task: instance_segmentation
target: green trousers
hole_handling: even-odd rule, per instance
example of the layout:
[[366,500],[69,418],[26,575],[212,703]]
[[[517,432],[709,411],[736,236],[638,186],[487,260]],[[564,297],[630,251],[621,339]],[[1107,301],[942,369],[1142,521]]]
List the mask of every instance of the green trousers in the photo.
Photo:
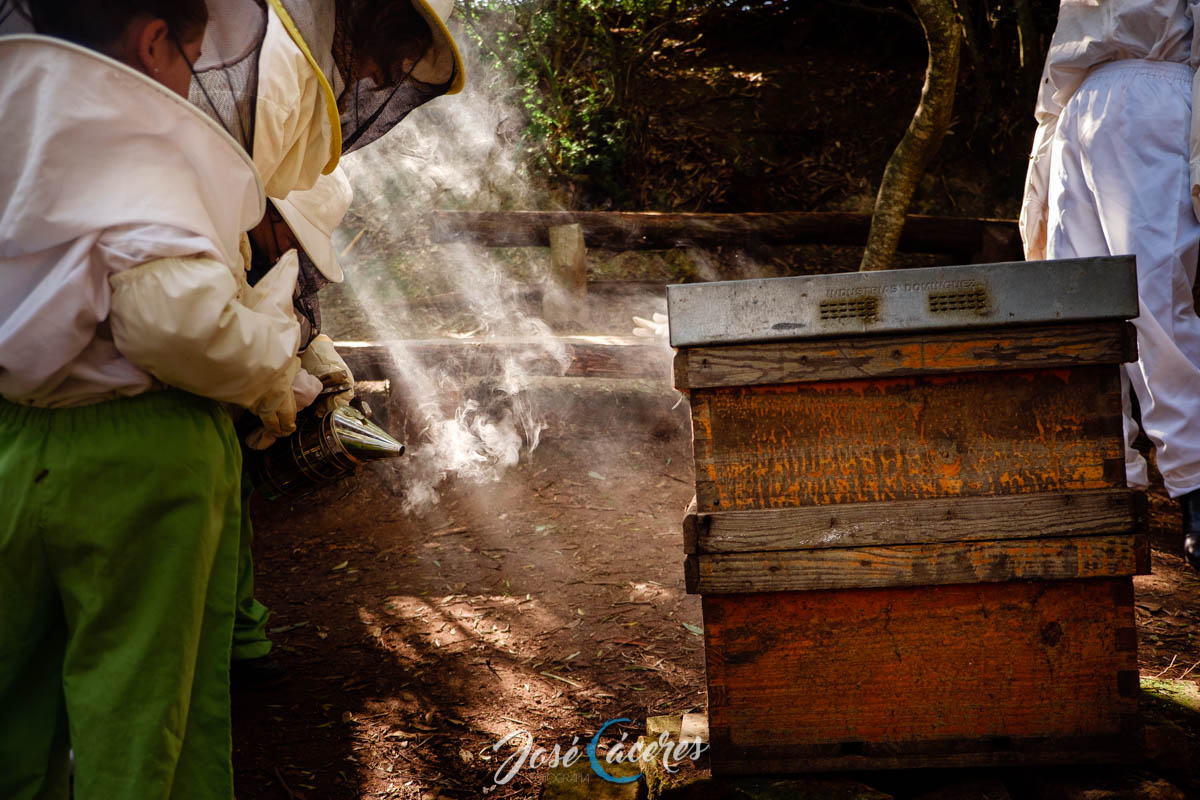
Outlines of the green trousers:
[[73,409],[32,409],[0,402],[0,798],[67,798],[69,747],[74,749],[74,799],[81,800],[223,799],[233,797],[228,676],[240,521],[240,450],[228,416],[216,403],[172,390]]
[[249,499],[252,489],[248,478],[244,478],[242,490],[242,510],[238,553],[236,609],[233,633],[232,660],[241,661],[264,657],[270,652],[272,644],[267,637],[266,627],[270,611],[254,598],[254,570],[251,550],[253,538]]

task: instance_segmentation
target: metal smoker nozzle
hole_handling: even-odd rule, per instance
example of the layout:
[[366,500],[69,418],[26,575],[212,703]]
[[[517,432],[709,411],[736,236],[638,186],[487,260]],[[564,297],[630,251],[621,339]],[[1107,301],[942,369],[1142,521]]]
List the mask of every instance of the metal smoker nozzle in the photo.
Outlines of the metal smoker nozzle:
[[363,462],[398,457],[404,453],[405,446],[354,408],[338,408],[329,414],[333,437],[344,449],[349,457],[358,462]]
[[330,412],[324,417],[308,416],[298,422],[298,431],[262,451],[252,451],[247,455],[246,468],[256,489],[269,499],[306,493],[347,476],[363,463],[397,457],[403,454],[405,446],[355,408],[341,407]]

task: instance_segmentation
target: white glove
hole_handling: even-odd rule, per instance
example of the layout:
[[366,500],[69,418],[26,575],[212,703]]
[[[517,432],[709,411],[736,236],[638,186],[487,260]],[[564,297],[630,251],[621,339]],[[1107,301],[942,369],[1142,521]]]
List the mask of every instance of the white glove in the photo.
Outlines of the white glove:
[[[115,345],[127,359],[165,383],[193,393],[253,410],[270,408],[279,428],[290,426],[283,394],[291,398],[291,385],[300,361],[296,358],[300,333],[291,307],[291,288],[272,294],[247,287],[240,263],[235,274],[225,263],[206,257],[158,259],[114,274],[109,280],[112,291],[110,319]],[[263,281],[294,286],[298,264],[294,253],[282,260]]]
[[634,315],[633,320],[636,326],[633,330],[633,335],[641,337],[667,337],[669,334],[669,326],[668,315],[656,312],[652,316],[652,320],[648,320]]
[[[322,390],[322,383],[302,368],[298,368],[292,383],[291,392],[293,399],[291,415],[294,431],[296,412],[310,405]],[[245,441],[250,448],[260,450],[269,447],[280,437],[289,434],[282,431],[280,414],[271,410],[263,409],[269,419],[259,414],[263,426],[248,434]],[[273,401],[280,400],[278,396],[273,395],[270,399],[265,401],[268,405]],[[282,398],[285,406],[287,398]]]
[[294,432],[297,406],[293,385],[300,370],[300,360],[294,357],[289,364],[286,372],[254,404],[250,409],[263,422],[263,430],[269,437],[278,438],[289,435]]
[[348,386],[347,390],[320,398],[315,407],[316,412],[321,418],[336,408],[347,406],[354,396],[354,384],[353,377],[348,367],[337,351],[332,340],[324,334],[319,334],[299,356],[304,370],[316,377],[325,388]]

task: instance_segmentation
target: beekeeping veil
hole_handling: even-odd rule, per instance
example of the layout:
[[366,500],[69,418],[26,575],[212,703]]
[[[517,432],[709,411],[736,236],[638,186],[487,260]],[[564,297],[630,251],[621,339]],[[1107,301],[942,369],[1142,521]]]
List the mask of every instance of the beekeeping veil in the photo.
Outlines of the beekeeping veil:
[[17,3],[12,0],[0,0],[0,35],[30,33],[34,32],[32,24],[26,15],[24,9],[18,7]]
[[[464,73],[458,49],[444,22],[453,8],[453,0],[408,0],[430,27],[434,44],[427,55],[391,86],[378,86],[370,76],[347,83],[335,63],[333,53],[338,2],[349,3],[355,0],[269,0],[280,5],[294,27],[292,33],[302,39],[312,59],[332,89],[336,100],[343,154],[373,142],[397,124],[416,107],[440,95],[457,93],[463,87]],[[254,106],[258,80],[258,59],[267,27],[267,0],[208,0],[210,19],[191,92],[191,100],[215,117],[249,150],[253,144]]]
[[339,97],[344,152],[350,152],[379,138],[402,120],[411,110],[440,95],[457,93],[462,90],[465,78],[461,58],[454,40],[445,24],[453,8],[453,0],[411,0],[412,7],[426,20],[432,34],[432,46],[429,52],[418,62],[393,86],[379,86],[370,78],[364,78],[345,88]]

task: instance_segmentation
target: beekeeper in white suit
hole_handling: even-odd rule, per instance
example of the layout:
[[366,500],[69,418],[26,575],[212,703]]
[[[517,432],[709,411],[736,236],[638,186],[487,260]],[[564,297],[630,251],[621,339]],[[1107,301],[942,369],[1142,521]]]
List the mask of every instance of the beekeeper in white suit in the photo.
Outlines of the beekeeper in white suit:
[[[396,125],[414,108],[435,97],[459,92],[465,82],[461,58],[446,24],[454,0],[268,0],[265,9],[253,0],[209,0],[210,22],[190,93],[191,100],[230,131],[246,147],[264,180],[269,201],[266,217],[250,236],[253,246],[251,283],[272,267],[279,254],[298,246],[301,262],[293,304],[302,327],[302,365],[330,390],[344,389],[321,397],[319,413],[351,400],[352,375],[327,337],[321,334],[317,289],[343,278],[330,237],[351,203],[351,188],[338,163],[342,155],[372,142]],[[236,685],[249,688],[268,685],[284,677],[281,666],[268,655],[272,645],[266,635],[267,609],[254,599],[249,516],[243,525],[233,671]]]
[[1111,0],[1104,2],[1062,0],[1044,71],[1036,111],[1038,123],[1019,222],[1028,259],[1135,254],[1141,311],[1135,320],[1140,358],[1123,371],[1127,481],[1136,488],[1148,485],[1146,462],[1131,446],[1138,429],[1130,414],[1128,388],[1136,394],[1143,428],[1155,447],[1157,464],[1170,496],[1181,500],[1185,555],[1191,565],[1200,570],[1200,321],[1194,309],[1192,291],[1200,248],[1200,127],[1193,125],[1193,97],[1200,44],[1194,18],[1200,0]]
[[[240,449],[224,402],[248,408],[277,436],[293,429],[299,329],[290,303],[298,262],[289,254],[253,288],[247,286],[238,238],[262,217],[265,203],[259,176],[240,145],[185,99],[208,15],[203,0],[111,0],[99,16],[91,2],[30,0],[19,7],[0,1],[0,34],[11,23],[52,35],[0,35],[0,445],[0,798],[233,798],[228,669],[240,517]],[[75,750],[73,777],[68,765],[68,746]]]

